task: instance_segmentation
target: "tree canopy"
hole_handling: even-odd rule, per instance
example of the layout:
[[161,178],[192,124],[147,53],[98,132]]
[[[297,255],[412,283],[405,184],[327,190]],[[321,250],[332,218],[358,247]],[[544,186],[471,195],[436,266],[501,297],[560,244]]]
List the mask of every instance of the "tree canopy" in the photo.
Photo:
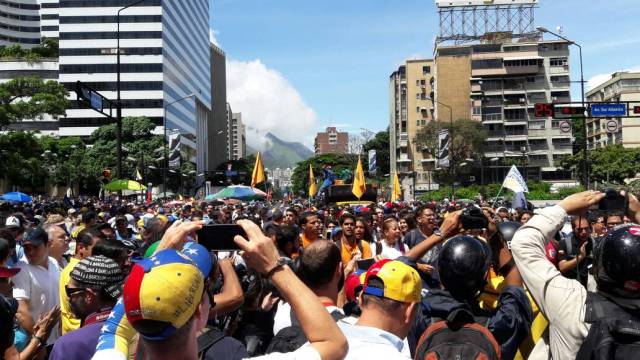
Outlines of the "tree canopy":
[[36,119],[41,119],[45,113],[55,117],[64,115],[68,106],[67,91],[64,86],[55,81],[45,81],[38,77],[33,77],[23,77],[15,78],[7,82],[0,84],[0,129],[6,128],[9,125],[18,121]]
[[[592,182],[605,183],[612,183],[623,184],[626,179],[634,178],[640,171],[640,149],[636,148],[626,148],[619,144],[600,148],[589,150],[588,155],[589,177]],[[580,153],[564,158],[561,163],[566,170],[575,169],[577,174],[581,174],[583,167],[583,156],[581,152]]]
[[377,176],[381,177],[390,172],[390,149],[389,128],[385,129],[387,130],[376,133],[374,137],[363,145],[363,149],[366,154],[370,150],[376,150]]
[[337,174],[344,169],[355,170],[357,164],[358,156],[353,154],[324,154],[322,155],[318,155],[306,160],[299,162],[293,172],[291,180],[294,194],[297,196],[306,196],[308,192],[309,181],[309,166],[311,163],[317,183],[320,183],[323,178],[323,173],[322,171],[325,165],[331,165],[333,171]]

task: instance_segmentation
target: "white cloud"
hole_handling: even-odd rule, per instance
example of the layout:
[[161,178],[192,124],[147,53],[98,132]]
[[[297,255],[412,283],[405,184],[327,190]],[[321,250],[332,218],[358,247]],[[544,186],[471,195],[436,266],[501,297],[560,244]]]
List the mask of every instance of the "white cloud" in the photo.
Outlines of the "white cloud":
[[636,66],[628,69],[622,69],[609,73],[598,74],[588,79],[586,85],[588,91],[607,81],[610,79],[613,73],[622,71],[627,72],[636,72],[640,71],[640,66]]
[[300,142],[313,149],[313,141],[317,124],[317,113],[305,103],[300,94],[286,78],[279,72],[266,66],[259,60],[247,61],[227,60],[227,97],[233,112],[241,112],[243,121],[247,128],[247,141],[250,146],[263,150],[269,145],[264,137],[269,131],[283,140]]
[[210,42],[219,47],[220,45],[217,39],[218,34],[219,36],[219,31],[215,30],[212,28],[210,28],[209,31],[210,38]]

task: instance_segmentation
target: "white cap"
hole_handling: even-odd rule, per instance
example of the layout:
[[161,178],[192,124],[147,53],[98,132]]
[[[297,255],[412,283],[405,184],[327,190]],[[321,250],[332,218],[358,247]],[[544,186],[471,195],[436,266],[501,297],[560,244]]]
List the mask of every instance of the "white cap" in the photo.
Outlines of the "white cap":
[[21,227],[20,221],[17,217],[13,216],[9,216],[6,220],[5,225],[7,228],[17,228]]
[[78,211],[74,208],[69,208],[71,209],[67,209],[69,210],[67,211],[69,215],[76,213]]

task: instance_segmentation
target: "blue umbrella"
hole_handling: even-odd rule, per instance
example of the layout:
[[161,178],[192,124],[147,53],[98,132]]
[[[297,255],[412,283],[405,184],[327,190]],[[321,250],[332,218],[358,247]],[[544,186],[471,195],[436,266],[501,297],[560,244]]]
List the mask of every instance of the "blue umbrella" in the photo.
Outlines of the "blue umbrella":
[[248,186],[236,185],[226,187],[217,193],[208,195],[205,200],[223,199],[254,200],[266,197],[266,193],[256,188]]
[[28,195],[20,192],[9,192],[9,193],[2,194],[1,199],[5,201],[30,203],[32,202],[32,198]]

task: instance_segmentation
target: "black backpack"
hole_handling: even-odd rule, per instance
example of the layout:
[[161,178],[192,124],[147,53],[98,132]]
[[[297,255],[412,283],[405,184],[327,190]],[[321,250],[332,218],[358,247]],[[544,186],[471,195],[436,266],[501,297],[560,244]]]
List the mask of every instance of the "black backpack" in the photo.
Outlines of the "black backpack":
[[[286,353],[294,351],[298,349],[308,341],[302,330],[298,321],[292,313],[291,318],[292,325],[281,329],[272,339],[266,351],[267,354],[274,352]],[[336,310],[331,313],[331,315],[336,322],[345,317],[341,312]]]
[[451,359],[462,360],[501,360],[501,348],[486,326],[488,319],[475,318],[469,310],[459,308],[448,315],[447,319],[432,319],[432,323],[425,331],[418,342],[414,358],[416,360],[447,360]]
[[577,359],[594,360],[606,360],[633,359],[640,355],[640,314],[632,314],[620,306],[600,294],[588,292],[586,301],[585,322],[591,324],[589,331],[577,355]]

